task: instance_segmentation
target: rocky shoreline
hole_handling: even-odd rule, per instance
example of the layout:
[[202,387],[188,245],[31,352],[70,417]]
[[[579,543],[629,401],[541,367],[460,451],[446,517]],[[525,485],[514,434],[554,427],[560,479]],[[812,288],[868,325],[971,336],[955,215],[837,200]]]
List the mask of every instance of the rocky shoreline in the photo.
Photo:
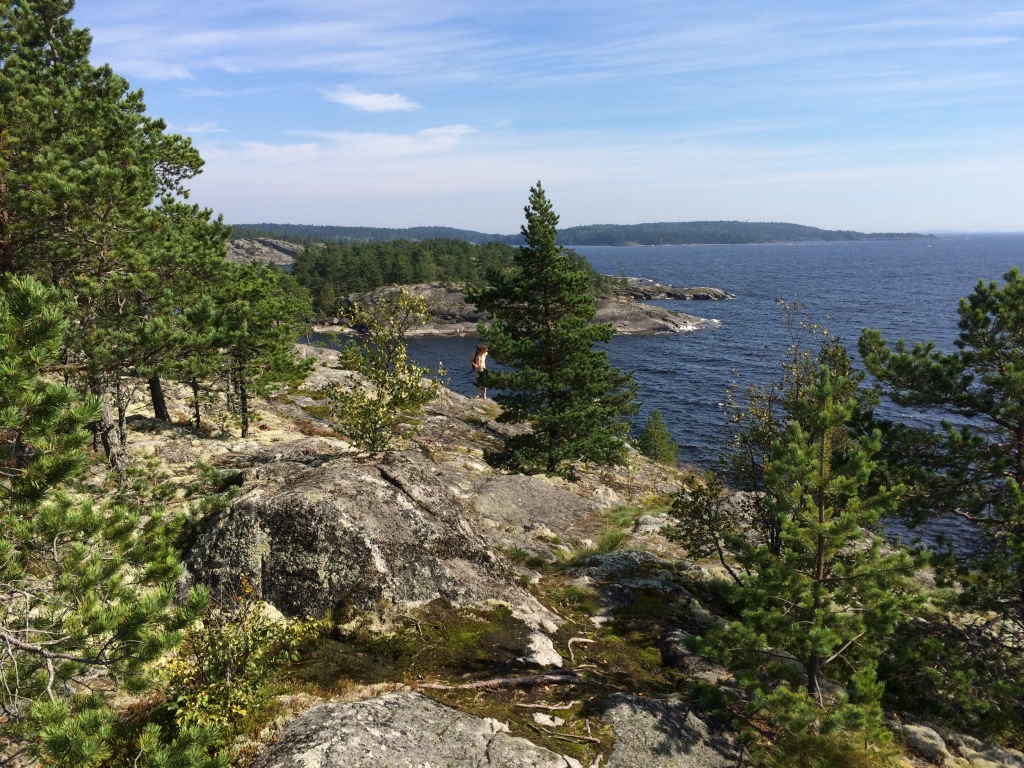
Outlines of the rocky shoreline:
[[615,288],[616,296],[630,300],[638,301],[649,300],[703,300],[707,301],[734,300],[737,296],[721,289],[709,287],[679,287],[671,285],[664,285],[650,279],[630,276],[618,278],[614,276],[605,276],[626,282]]
[[[633,298],[624,296],[615,298],[598,300],[594,323],[610,323],[618,335],[648,335],[697,331],[718,321],[639,302]],[[477,334],[477,324],[488,317],[466,301],[462,289],[433,284],[405,286],[408,290],[423,297],[427,303],[431,318],[428,322],[409,331],[409,336],[473,336]],[[313,328],[320,333],[354,334],[353,329],[346,327],[339,318],[331,318]],[[691,298],[723,294],[721,298],[735,298],[723,291],[702,289],[673,289],[693,292]],[[384,288],[356,299],[364,302],[371,301],[393,288]]]

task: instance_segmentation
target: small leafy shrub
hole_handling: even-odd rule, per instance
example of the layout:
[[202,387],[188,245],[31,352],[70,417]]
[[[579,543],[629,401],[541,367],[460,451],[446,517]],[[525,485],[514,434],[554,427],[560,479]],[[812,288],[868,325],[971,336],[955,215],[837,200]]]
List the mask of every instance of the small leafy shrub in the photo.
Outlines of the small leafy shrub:
[[[340,362],[342,366],[361,375],[370,386],[332,387],[326,393],[330,401],[330,416],[340,431],[361,448],[371,453],[378,453],[395,447],[399,440],[398,429],[401,411],[418,408],[438,397],[442,384],[437,378],[424,385],[424,377],[431,372],[440,377],[446,373],[441,365],[433,372],[409,359],[405,341],[406,331],[428,320],[429,316],[425,300],[402,289],[386,295],[371,306],[352,305],[345,313],[348,324],[365,332],[361,337],[348,343],[342,352]],[[415,431],[415,425],[406,425],[403,431],[407,436]]]
[[186,633],[176,654],[163,668],[168,706],[179,726],[210,725],[218,728],[223,738],[229,740],[259,724],[268,712],[277,681],[287,665],[297,660],[299,647],[318,627],[313,623],[305,625],[269,617],[263,605],[254,599],[252,587],[243,581],[239,595],[225,607],[213,608]]

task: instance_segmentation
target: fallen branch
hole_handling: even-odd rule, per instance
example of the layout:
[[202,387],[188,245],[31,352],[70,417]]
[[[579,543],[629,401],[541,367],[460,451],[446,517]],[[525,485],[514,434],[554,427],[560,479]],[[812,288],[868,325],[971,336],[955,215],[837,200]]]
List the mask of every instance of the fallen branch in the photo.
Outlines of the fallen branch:
[[570,669],[563,672],[532,675],[520,677],[498,678],[454,685],[435,683],[421,683],[418,687],[435,690],[469,690],[516,687],[520,687],[554,683],[570,683],[579,681],[575,671]]
[[579,699],[560,705],[531,704],[527,703],[514,703],[513,706],[523,708],[548,710],[553,711],[567,710],[580,703]]
[[571,661],[575,664],[575,660],[572,648],[572,644],[575,642],[584,643],[590,644],[596,642],[596,640],[579,637],[573,637],[568,640],[567,646]]
[[584,736],[560,734],[550,730],[533,725],[530,725],[531,728],[552,738],[568,741],[592,743],[600,745],[600,740]]

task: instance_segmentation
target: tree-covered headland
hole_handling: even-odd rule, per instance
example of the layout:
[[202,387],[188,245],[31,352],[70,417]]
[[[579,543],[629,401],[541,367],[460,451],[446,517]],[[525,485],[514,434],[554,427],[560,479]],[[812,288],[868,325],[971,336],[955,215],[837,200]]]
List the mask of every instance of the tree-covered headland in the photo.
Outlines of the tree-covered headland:
[[[309,291],[316,313],[332,315],[342,309],[349,298],[384,286],[439,283],[471,289],[480,288],[515,270],[516,247],[496,242],[473,244],[453,239],[428,239],[421,241],[398,240],[366,243],[342,243],[307,241],[307,247],[296,257],[292,272],[298,283]],[[602,296],[611,292],[614,279],[598,274],[585,259],[574,252],[566,251],[567,258],[586,275],[586,290],[594,296]]]
[[[556,240],[563,245],[600,245],[604,246],[651,245],[745,244],[828,241],[915,239],[929,236],[913,233],[868,233],[845,230],[831,230],[782,222],[689,221],[647,223],[626,225],[614,224],[582,225],[560,229]],[[279,238],[299,243],[328,242],[380,242],[400,240],[454,239],[479,244],[495,242],[518,246],[524,243],[522,234],[500,235],[442,227],[417,227],[405,229],[281,224],[264,223],[249,225],[235,225],[235,236]]]

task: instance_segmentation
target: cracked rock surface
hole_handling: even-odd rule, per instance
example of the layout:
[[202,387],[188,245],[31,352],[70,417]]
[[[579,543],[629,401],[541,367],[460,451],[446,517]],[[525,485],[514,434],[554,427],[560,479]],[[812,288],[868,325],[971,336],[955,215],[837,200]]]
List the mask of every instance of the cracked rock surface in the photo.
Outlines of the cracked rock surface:
[[740,751],[733,734],[702,719],[685,703],[672,700],[651,700],[630,694],[618,693],[609,697],[602,720],[612,725],[616,740],[614,749],[606,768],[731,768],[739,764]]
[[279,740],[254,762],[250,768],[456,768],[569,768],[579,763],[520,738],[509,736],[506,725],[490,718],[480,718],[443,706],[414,692],[398,692],[359,702],[322,704],[314,707],[292,723]]
[[187,559],[193,578],[210,586],[215,596],[238,588],[239,575],[246,578],[257,596],[290,617],[319,617],[350,609],[367,609],[382,602],[413,607],[442,597],[457,606],[484,607],[502,602],[530,626],[553,630],[559,621],[517,583],[507,564],[468,523],[464,503],[439,479],[435,465],[407,451],[400,458],[391,454],[374,463],[343,455],[294,459],[286,455],[261,463],[256,459],[245,472],[241,495],[226,512],[209,519]]

